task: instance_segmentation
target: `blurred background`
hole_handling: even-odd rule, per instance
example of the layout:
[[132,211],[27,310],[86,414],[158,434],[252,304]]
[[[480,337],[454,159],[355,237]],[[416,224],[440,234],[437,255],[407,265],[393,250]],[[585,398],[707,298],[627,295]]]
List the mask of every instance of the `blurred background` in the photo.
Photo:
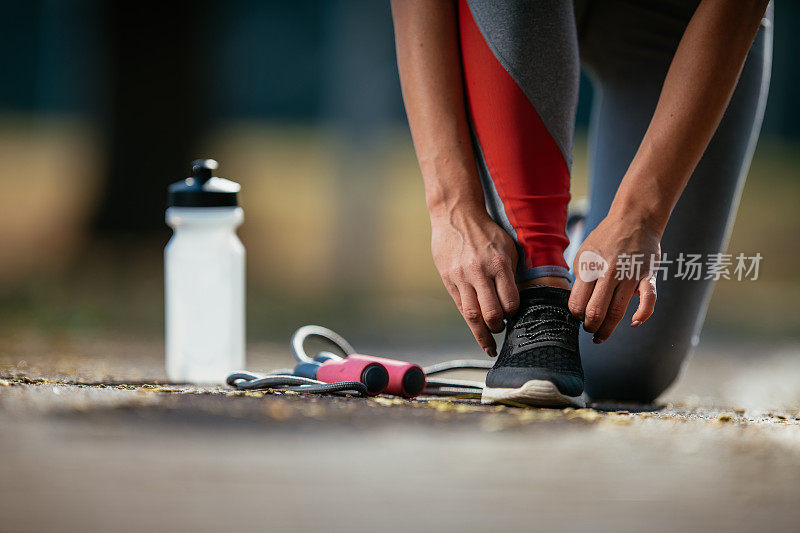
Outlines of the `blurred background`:
[[[402,107],[388,2],[369,0],[305,0],[300,2],[248,0],[178,2],[77,0],[2,0],[0,74],[0,334],[7,342],[35,336],[55,340],[79,337],[159,339],[163,332],[163,248],[170,236],[164,220],[166,186],[187,176],[191,159],[211,156],[221,161],[219,175],[240,181],[246,222],[239,232],[248,252],[248,340],[283,342],[299,324],[323,323],[354,339],[380,339],[382,346],[436,347],[457,342],[468,352],[479,353],[439,280],[430,257],[428,220],[420,177]],[[784,1],[775,6],[775,42],[772,83],[764,129],[746,187],[729,250],[764,256],[758,282],[719,282],[708,316],[706,334],[739,338],[800,338],[800,280],[797,275],[800,258],[800,105],[798,60],[800,4]],[[592,91],[582,80],[572,197],[583,198],[586,190],[586,128]]]

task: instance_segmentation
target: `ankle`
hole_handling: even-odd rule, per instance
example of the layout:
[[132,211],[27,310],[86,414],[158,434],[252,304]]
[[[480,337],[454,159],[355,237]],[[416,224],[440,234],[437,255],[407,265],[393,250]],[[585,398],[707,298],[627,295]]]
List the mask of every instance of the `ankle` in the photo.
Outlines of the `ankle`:
[[518,288],[521,290],[535,286],[547,286],[569,290],[571,289],[571,285],[568,279],[558,276],[545,276],[543,277],[535,278],[518,284]]

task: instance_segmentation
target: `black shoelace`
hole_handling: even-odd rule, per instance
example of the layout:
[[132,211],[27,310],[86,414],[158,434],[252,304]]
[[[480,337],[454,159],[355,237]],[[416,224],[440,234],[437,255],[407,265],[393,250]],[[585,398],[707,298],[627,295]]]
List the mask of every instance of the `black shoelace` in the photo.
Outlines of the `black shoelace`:
[[[557,306],[545,304],[534,304],[525,311],[515,327],[523,330],[516,335],[519,339],[528,339],[517,346],[522,347],[544,341],[564,341],[564,335],[569,335],[576,326],[575,321],[568,309]],[[542,313],[536,318],[532,318],[531,315]]]

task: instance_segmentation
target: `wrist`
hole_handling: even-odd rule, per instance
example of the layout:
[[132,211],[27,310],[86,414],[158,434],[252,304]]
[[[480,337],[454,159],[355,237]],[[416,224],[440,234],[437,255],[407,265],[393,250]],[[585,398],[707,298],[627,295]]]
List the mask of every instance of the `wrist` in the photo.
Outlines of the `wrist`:
[[449,216],[456,211],[474,211],[478,209],[485,210],[483,192],[471,152],[468,154],[457,148],[440,147],[436,154],[418,158],[425,186],[426,203],[432,218],[437,217]]
[[631,196],[618,193],[613,201],[608,214],[610,218],[623,221],[629,225],[642,228],[661,237],[665,229],[671,208],[666,209],[663,201],[653,198],[638,196]]
[[432,206],[429,205],[429,213],[432,226],[443,224],[460,227],[463,227],[470,223],[474,223],[484,217],[490,218],[483,203],[478,203],[471,199],[462,199],[461,201],[445,202]]
[[460,215],[470,217],[480,213],[486,213],[485,202],[482,190],[479,185],[475,187],[469,187],[467,180],[452,180],[452,182],[429,182],[426,188],[426,202],[431,220],[442,219],[452,220]]
[[672,181],[666,176],[657,174],[651,171],[652,165],[642,164],[637,156],[632,163],[622,180],[609,210],[609,216],[619,219],[654,232],[660,237],[663,233],[680,192],[676,193],[670,185]]

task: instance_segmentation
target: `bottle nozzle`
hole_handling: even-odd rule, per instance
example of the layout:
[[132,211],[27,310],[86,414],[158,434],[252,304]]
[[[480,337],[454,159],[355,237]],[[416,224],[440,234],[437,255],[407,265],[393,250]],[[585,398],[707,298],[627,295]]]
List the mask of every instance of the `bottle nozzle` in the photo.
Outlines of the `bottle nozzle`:
[[212,177],[214,171],[218,169],[218,162],[213,159],[198,159],[192,162],[192,177],[202,185]]
[[219,165],[215,159],[205,158],[194,160],[191,165],[191,176],[172,184],[168,188],[168,207],[238,207],[237,194],[240,189],[240,184],[214,175]]

